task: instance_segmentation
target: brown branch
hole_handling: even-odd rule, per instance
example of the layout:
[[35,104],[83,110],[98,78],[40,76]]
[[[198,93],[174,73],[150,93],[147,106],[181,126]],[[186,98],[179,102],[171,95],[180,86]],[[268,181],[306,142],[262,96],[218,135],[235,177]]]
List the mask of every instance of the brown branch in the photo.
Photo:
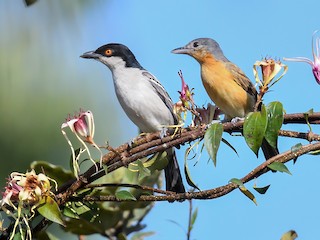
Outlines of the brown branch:
[[[147,195],[142,195],[137,197],[137,201],[171,201],[169,202],[176,201],[196,199],[204,199],[202,200],[218,198],[225,195],[238,187],[239,186],[233,183],[229,183],[229,184],[212,189],[196,192],[189,192],[164,196]],[[253,170],[248,174],[241,179],[242,183],[246,183],[270,171],[268,165],[274,162],[278,162],[285,163],[294,159],[304,154],[320,149],[320,142],[315,143],[302,146],[301,148],[294,152],[290,150],[280,154],[264,162]],[[136,201],[128,199],[129,200],[117,199],[115,196],[112,195],[108,196],[86,196],[82,198],[74,197],[70,198],[71,201],[80,201],[78,200],[87,201],[93,201],[97,202],[102,201],[114,201],[118,202],[125,201]]]
[[[140,158],[162,151],[172,147],[182,145],[204,137],[206,126],[197,126],[197,127],[181,129],[178,133],[173,136],[170,135],[161,139],[160,140],[159,133],[154,133],[138,138],[134,147],[130,148],[127,143],[120,146],[114,149],[103,156],[103,163],[107,168],[109,173],[121,167],[126,166],[130,163],[135,161]],[[99,167],[98,173],[94,165],[78,178],[71,180],[59,188],[56,194],[56,198],[59,205],[63,205],[69,200],[74,199],[73,194],[87,185],[105,175],[104,169]],[[231,183],[214,189],[198,192],[171,195],[165,196],[139,196],[138,201],[171,201],[189,199],[211,199],[220,197],[236,189],[237,185]],[[293,153],[289,152],[282,154],[270,159],[245,176],[242,180],[246,182],[268,171],[266,166],[279,158],[284,157],[281,161],[285,162],[295,158],[298,153]],[[295,124],[293,123],[303,124],[307,124],[305,114],[301,113],[294,114],[285,114],[283,124]],[[223,124],[224,131],[229,133],[242,131],[243,121],[235,123],[228,122]],[[290,133],[294,137],[299,137],[310,141],[310,133],[297,133],[281,130],[279,135],[289,136]],[[308,122],[311,124],[320,124],[320,112],[308,114]],[[95,199],[85,198],[82,200],[99,201],[105,200],[112,201],[119,201],[113,196],[102,196]],[[45,220],[39,223],[34,229],[35,232],[39,231],[49,222]],[[317,145],[312,145],[309,147],[316,146],[315,150],[319,149]],[[318,136],[313,140],[319,140]],[[300,154],[308,152],[306,151]]]
[[[103,156],[103,162],[107,167],[109,173],[121,167],[126,166],[130,163],[135,161],[138,159],[148,156],[157,152],[160,152],[172,147],[181,145],[203,137],[205,133],[206,127],[204,126],[197,126],[197,127],[181,129],[178,133],[173,136],[169,135],[161,139],[160,140],[159,133],[160,132],[148,134],[145,136],[138,138],[135,143],[135,147],[130,149],[129,145],[127,143],[122,145],[110,152],[109,152]],[[78,180],[73,180],[60,188],[58,192],[59,193],[58,198],[60,204],[64,204],[73,193],[87,184],[105,175],[104,170],[100,168],[98,172],[96,172],[95,166],[93,166],[85,172]],[[303,124],[307,123],[305,118],[305,114],[301,113],[295,114],[286,114],[284,117],[284,124],[295,123]],[[243,125],[243,120],[236,123],[225,122],[223,125],[225,132],[240,132]],[[309,124],[320,124],[320,112],[309,114],[308,118]]]
[[86,189],[92,188],[90,189],[96,188],[94,189],[101,187],[125,187],[138,189],[151,192],[156,193],[167,195],[175,194],[175,192],[167,191],[155,188],[150,187],[148,186],[144,186],[136,184],[116,183],[104,183],[102,184],[89,184],[83,187]]
[[310,142],[315,141],[320,141],[320,135],[316,134],[312,132],[305,133],[301,132],[292,131],[284,130],[280,130],[279,132],[279,136],[286,137],[295,138],[304,139]]

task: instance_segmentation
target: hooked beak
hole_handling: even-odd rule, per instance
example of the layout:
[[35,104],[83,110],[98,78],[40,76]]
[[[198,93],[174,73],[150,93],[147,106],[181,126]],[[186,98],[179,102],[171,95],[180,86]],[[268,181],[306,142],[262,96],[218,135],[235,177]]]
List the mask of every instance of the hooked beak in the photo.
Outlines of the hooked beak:
[[92,59],[96,59],[100,57],[101,55],[96,53],[93,51],[88,51],[90,52],[86,52],[79,57],[83,58]]
[[187,48],[189,47],[183,46],[185,47],[180,47],[172,50],[171,53],[178,54],[191,54],[191,53],[193,49]]

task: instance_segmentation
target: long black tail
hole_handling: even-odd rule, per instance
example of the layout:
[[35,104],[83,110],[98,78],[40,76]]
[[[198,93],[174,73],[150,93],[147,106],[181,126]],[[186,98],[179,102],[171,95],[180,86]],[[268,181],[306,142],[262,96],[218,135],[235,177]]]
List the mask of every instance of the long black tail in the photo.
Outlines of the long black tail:
[[278,149],[273,147],[268,143],[266,139],[263,139],[263,141],[261,147],[263,152],[266,159],[267,161],[270,158],[275,156],[279,154],[279,153]]
[[175,151],[173,149],[169,149],[168,151],[167,149],[168,159],[168,165],[164,168],[165,172],[166,188],[167,191],[172,191],[178,193],[183,193],[185,192],[185,188],[183,184],[181,175]]

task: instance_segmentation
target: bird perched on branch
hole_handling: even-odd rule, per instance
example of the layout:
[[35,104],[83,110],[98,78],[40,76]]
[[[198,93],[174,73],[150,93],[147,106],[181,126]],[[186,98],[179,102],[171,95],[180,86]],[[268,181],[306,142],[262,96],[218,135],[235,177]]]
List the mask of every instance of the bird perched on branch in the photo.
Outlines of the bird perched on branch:
[[[219,45],[215,40],[208,38],[199,38],[190,42],[183,47],[172,50],[172,53],[179,54],[185,54],[189,55],[198,61],[201,67],[201,74],[202,82],[210,98],[225,114],[225,120],[230,120],[236,118],[244,118],[248,113],[253,111],[257,100],[257,92],[253,84],[240,68],[226,58],[223,53]],[[274,148],[264,139],[261,147],[267,160],[268,159],[278,154],[278,150]]]
[[[124,45],[115,43],[111,43],[106,45],[101,46],[97,50],[84,53],[81,57],[97,60],[105,65],[111,70],[116,94],[121,106],[129,118],[142,132],[147,133],[159,131],[163,133],[166,126],[177,124],[177,119],[173,111],[173,103],[169,95],[159,81],[149,72],[142,67],[128,47]],[[165,168],[166,190],[180,193],[185,192],[185,190],[180,172],[179,167],[174,149],[169,149],[167,152],[168,164]]]

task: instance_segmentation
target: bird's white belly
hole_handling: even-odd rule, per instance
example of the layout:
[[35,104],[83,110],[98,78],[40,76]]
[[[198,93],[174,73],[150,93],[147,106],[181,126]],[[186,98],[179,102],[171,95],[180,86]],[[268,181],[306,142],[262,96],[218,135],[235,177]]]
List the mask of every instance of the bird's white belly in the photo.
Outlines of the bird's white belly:
[[[146,82],[147,80],[142,77],[137,77],[133,79],[131,74],[130,79],[118,78],[114,78],[115,89],[117,97],[123,109],[132,122],[143,132],[152,132],[161,130],[164,127],[170,125],[174,123],[173,117],[170,111],[159,96],[150,83]],[[125,81],[127,82],[124,84],[120,82]]]

